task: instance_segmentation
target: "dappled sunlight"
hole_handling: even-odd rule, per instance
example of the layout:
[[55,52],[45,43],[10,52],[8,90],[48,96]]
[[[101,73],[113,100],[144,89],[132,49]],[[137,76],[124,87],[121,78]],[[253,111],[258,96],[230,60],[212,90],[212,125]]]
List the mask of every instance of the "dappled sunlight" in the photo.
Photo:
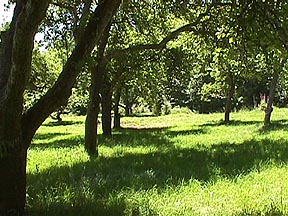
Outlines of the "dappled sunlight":
[[83,121],[75,121],[72,120],[68,121],[51,121],[47,123],[44,123],[43,126],[52,126],[50,127],[57,126],[63,126],[72,125],[79,124],[83,124]]
[[[32,148],[44,149],[47,148],[57,148],[55,149],[64,148],[70,148],[74,146],[76,146],[83,145],[84,141],[84,137],[71,134],[60,134],[62,133],[57,134],[53,133],[54,134],[48,134],[47,138],[45,139],[39,139],[37,135],[36,138],[31,145]],[[44,137],[46,136],[41,136]]]
[[[227,125],[215,119],[220,115],[198,115],[202,122],[191,121],[195,114],[191,114],[191,118],[179,119],[174,115],[162,117],[158,120],[168,119],[172,122],[164,122],[163,126],[155,124],[147,125],[137,123],[125,125],[122,129],[113,131],[113,135],[109,137],[99,135],[99,157],[91,160],[84,150],[84,135],[72,135],[81,133],[83,125],[76,123],[78,131],[67,131],[67,127],[73,127],[73,124],[59,125],[49,133],[46,126],[37,134],[28,154],[28,203],[31,207],[37,203],[37,208],[30,209],[33,216],[48,212],[52,212],[59,215],[85,215],[89,209],[88,215],[125,215],[134,214],[154,215],[184,215],[188,212],[198,215],[220,215],[223,211],[230,215],[253,215],[259,212],[270,214],[286,211],[287,205],[280,200],[288,200],[288,189],[286,179],[288,156],[288,142],[286,128],[286,120],[277,120],[271,125],[271,129],[264,132],[259,132],[261,121],[254,119],[242,121],[236,120]],[[129,117],[129,121],[133,118],[140,122],[141,117]],[[241,117],[242,113],[235,113],[234,116]]]

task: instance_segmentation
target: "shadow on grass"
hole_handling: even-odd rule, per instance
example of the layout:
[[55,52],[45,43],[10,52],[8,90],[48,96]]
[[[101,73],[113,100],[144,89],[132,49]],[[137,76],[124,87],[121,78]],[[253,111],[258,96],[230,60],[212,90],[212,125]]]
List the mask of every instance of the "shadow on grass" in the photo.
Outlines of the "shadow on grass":
[[[33,143],[30,146],[30,148],[35,149],[41,150],[50,149],[69,148],[81,145],[84,145],[84,137],[82,136],[71,136],[71,134],[59,133],[50,133],[52,134],[47,133],[49,134],[44,134],[36,135],[34,139],[37,141],[37,144]],[[45,142],[46,143],[39,143],[38,144],[39,140],[46,140]],[[47,139],[48,139],[50,140],[47,141]]]
[[50,127],[55,126],[65,126],[79,124],[83,124],[83,121],[51,121],[47,123],[42,124],[44,125],[42,126],[52,126]]
[[172,131],[167,127],[154,127],[150,128],[144,127],[137,128],[123,128],[114,132],[112,136],[110,137],[99,135],[99,144],[104,146],[113,147],[118,145],[120,146],[139,147],[139,146],[150,147],[155,146],[153,147],[159,148],[163,147],[174,148],[174,144],[171,140],[171,137],[182,135],[190,135],[195,134],[193,135],[199,134],[206,133],[206,129],[196,129],[177,131]]
[[39,133],[35,135],[33,139],[36,140],[50,140],[55,138],[60,137],[67,135],[67,133],[51,133],[39,134]]
[[[126,198],[119,195],[126,190],[138,191],[157,187],[159,190],[167,188],[167,186],[178,186],[181,182],[196,179],[202,182],[210,182],[222,176],[233,179],[240,175],[247,174],[252,170],[257,169],[262,164],[270,161],[279,164],[288,162],[288,141],[283,139],[276,140],[264,139],[259,141],[253,139],[239,144],[223,143],[212,145],[211,147],[199,146],[192,149],[180,149],[170,148],[165,151],[160,151],[143,154],[122,153],[113,157],[102,157],[88,162],[77,164],[67,167],[52,168],[43,172],[34,174],[28,174],[28,181],[31,186],[28,191],[29,199],[37,199],[37,196],[49,197],[48,192],[54,198],[48,207],[44,198],[39,209],[33,209],[32,215],[125,215],[126,202]],[[64,200],[56,200],[62,195],[66,193],[63,188],[68,188],[73,195],[68,203]],[[166,143],[167,146],[173,143]],[[156,134],[161,132],[156,130]]]
[[122,129],[115,131],[111,137],[108,137],[100,135],[99,138],[99,144],[102,145],[109,147],[113,147],[118,145],[123,146],[137,147],[141,146],[150,147],[148,146],[165,147],[171,147],[173,144],[168,138],[165,134],[167,128],[122,128]]
[[288,120],[272,120],[270,124],[267,128],[264,128],[264,124],[263,121],[249,121],[231,120],[231,121],[227,123],[222,120],[218,121],[216,121],[199,125],[202,128],[211,127],[215,127],[224,125],[231,126],[240,126],[251,125],[255,125],[262,126],[259,130],[260,133],[266,133],[279,130],[288,129]]
[[271,139],[256,140],[252,139],[244,142],[240,144],[226,143],[216,144],[211,147],[209,155],[209,160],[218,171],[222,175],[232,178],[240,174],[245,174],[254,169],[261,168],[259,167],[267,162],[271,162],[279,164],[288,162],[288,142],[286,139],[270,140]]
[[[70,166],[54,167],[40,173],[28,174],[28,206],[29,214],[34,215],[133,215],[141,215],[139,206],[127,207],[127,197],[120,195],[125,191],[136,191],[155,188],[163,190],[170,186],[176,186],[185,181],[196,179],[204,183],[213,181],[218,178],[224,176],[233,180],[238,176],[247,174],[252,170],[260,168],[261,164],[271,161],[277,164],[288,163],[288,141],[284,139],[274,140],[267,139],[259,140],[252,139],[239,144],[229,143],[216,143],[210,147],[199,145],[189,149],[176,149],[171,137],[182,135],[200,135],[208,132],[208,126],[222,125],[218,122],[208,124],[200,125],[200,129],[195,129],[179,131],[173,131],[169,128],[126,128],[115,132],[111,138],[99,137],[100,144],[110,147],[122,146],[135,147],[141,146],[148,147],[156,147],[157,151],[146,154],[120,152],[114,156],[99,158],[91,161]],[[51,139],[50,143],[33,145],[30,147],[43,149],[52,148],[70,148],[84,144],[84,137],[78,136],[65,138],[65,134],[56,133],[41,135],[36,135],[37,140]],[[268,131],[284,129],[288,126],[288,121],[273,121]],[[246,125],[263,123],[260,121],[234,121],[231,125]],[[158,215],[148,207],[141,211],[150,212],[145,215]],[[51,140],[59,136],[57,140]],[[130,209],[128,214],[126,208]]]
[[265,129],[263,124],[263,127],[259,129],[259,132],[262,133],[267,133],[279,130],[283,130],[288,129],[288,121],[286,120],[280,120],[276,121],[271,121],[271,122]]
[[125,199],[119,200],[116,202],[108,205],[101,202],[101,199],[87,200],[83,199],[85,200],[77,200],[77,203],[69,205],[65,205],[64,203],[54,203],[51,205],[44,207],[28,208],[27,213],[27,215],[33,216],[33,215],[37,216],[41,215],[42,216],[52,216],[50,215],[57,216],[61,216],[65,215],[70,216],[109,216],[123,216],[127,214],[124,214],[126,207]]
[[237,215],[240,216],[258,216],[262,215],[269,216],[282,216],[287,214],[284,214],[283,210],[280,209],[276,207],[276,208],[272,206],[269,208],[273,208],[271,209],[266,210],[266,212],[254,211],[246,210],[242,210],[242,212],[238,212]]
[[183,130],[179,131],[167,131],[167,133],[166,133],[169,137],[182,136],[197,135],[205,134],[209,132],[210,131],[206,128],[198,128],[196,129]]
[[212,127],[217,126],[227,125],[228,126],[240,126],[251,125],[260,124],[264,122],[262,121],[246,121],[234,120],[230,120],[228,123],[221,119],[222,120],[216,121],[214,121],[212,122],[199,125],[199,126],[203,127],[212,126]]

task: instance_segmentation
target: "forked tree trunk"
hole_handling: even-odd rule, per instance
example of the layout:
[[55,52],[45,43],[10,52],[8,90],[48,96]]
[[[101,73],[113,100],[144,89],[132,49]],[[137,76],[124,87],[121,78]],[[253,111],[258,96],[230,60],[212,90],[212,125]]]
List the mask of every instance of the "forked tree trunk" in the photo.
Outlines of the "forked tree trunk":
[[102,98],[102,123],[103,135],[110,136],[112,135],[111,125],[112,123],[112,95],[113,91],[112,90],[112,86],[108,78],[104,78],[104,83],[101,94]]
[[229,87],[228,88],[228,92],[226,100],[225,111],[225,115],[224,119],[225,123],[229,123],[230,119],[230,114],[232,110],[232,100],[234,95],[235,89],[235,75],[231,73],[229,73],[228,78],[228,83]]
[[121,95],[121,86],[119,86],[116,90],[115,94],[115,98],[114,113],[114,128],[117,129],[121,129],[121,116],[119,111],[119,107]]
[[23,114],[23,95],[31,69],[31,65],[34,36],[44,16],[50,0],[34,0],[30,1],[22,0],[17,0],[13,18],[10,29],[5,33],[1,33],[0,76],[0,184],[0,216],[13,215],[23,215],[24,211],[26,194],[26,166],[27,150],[32,139],[37,130],[46,118],[54,111],[67,101],[71,93],[72,88],[87,56],[88,56],[99,41],[104,30],[117,10],[121,2],[120,0],[105,0],[95,10],[75,48],[64,67],[62,72],[54,86],[32,107]]
[[268,100],[267,102],[267,106],[265,111],[264,124],[264,128],[266,128],[270,125],[271,119],[271,115],[273,111],[273,103],[275,96],[277,84],[279,77],[279,71],[276,69],[274,69],[273,76],[270,87]]

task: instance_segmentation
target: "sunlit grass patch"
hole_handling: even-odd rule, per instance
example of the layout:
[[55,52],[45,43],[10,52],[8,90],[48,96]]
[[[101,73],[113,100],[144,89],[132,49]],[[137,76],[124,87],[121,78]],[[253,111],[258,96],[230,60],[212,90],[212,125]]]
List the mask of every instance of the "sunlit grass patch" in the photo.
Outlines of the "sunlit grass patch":
[[230,124],[223,124],[221,113],[200,115],[193,113],[177,113],[166,116],[154,117],[131,117],[123,118],[122,123],[123,128],[118,131],[113,131],[112,137],[99,137],[99,158],[91,160],[84,150],[84,117],[66,116],[63,123],[56,123],[51,120],[46,121],[36,135],[28,154],[28,189],[27,193],[28,211],[32,215],[166,215],[288,215],[288,182],[287,178],[288,168],[287,164],[288,158],[288,109],[275,109],[273,115],[273,122],[267,131],[261,131],[263,112],[257,110],[232,113],[232,120]]

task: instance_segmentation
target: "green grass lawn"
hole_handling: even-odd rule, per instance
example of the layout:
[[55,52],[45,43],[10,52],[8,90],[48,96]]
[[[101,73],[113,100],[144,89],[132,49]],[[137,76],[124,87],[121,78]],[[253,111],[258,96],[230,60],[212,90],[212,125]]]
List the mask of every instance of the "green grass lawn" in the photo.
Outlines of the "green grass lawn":
[[241,112],[232,114],[233,121],[228,126],[222,123],[223,114],[209,114],[177,113],[165,116],[155,117],[150,116],[122,118],[123,129],[114,132],[111,138],[100,136],[99,158],[91,160],[84,150],[84,117],[66,116],[61,124],[49,120],[45,122],[36,135],[28,154],[28,175],[27,208],[30,215],[116,215],[159,215],[163,216],[188,215],[288,215],[288,109],[275,109],[272,116],[273,123],[267,131],[261,130],[264,113],[258,110]]

